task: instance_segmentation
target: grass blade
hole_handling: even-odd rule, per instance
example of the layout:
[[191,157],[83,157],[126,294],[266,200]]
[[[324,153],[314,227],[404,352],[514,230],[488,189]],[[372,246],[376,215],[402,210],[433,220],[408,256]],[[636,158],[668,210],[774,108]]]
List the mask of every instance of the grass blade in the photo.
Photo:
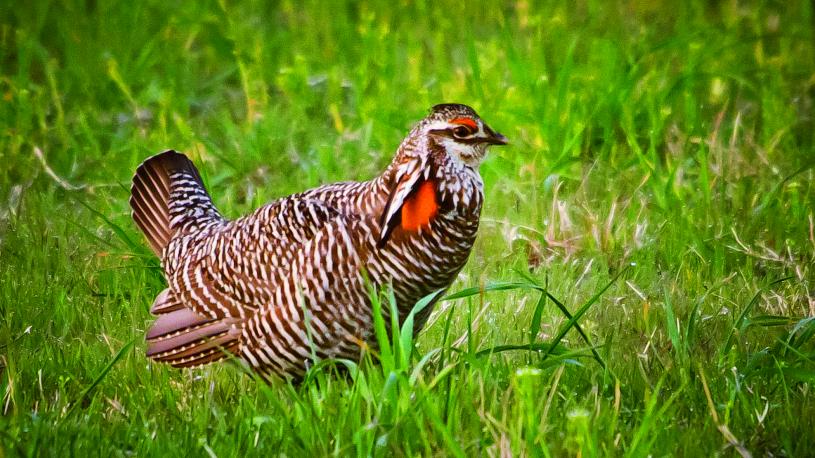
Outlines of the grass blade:
[[113,367],[133,345],[136,339],[136,337],[125,344],[100,372],[91,384],[83,390],[79,397],[74,401],[66,414],[65,418],[69,418],[76,408],[105,377]]
[[559,355],[569,351],[569,349],[562,345],[558,345],[556,349],[551,349],[551,345],[547,343],[543,343],[535,342],[536,343],[520,344],[510,344],[500,345],[481,350],[476,353],[475,356],[479,357],[510,351],[524,350],[532,352],[536,352],[552,350],[552,354]]
[[608,284],[607,284],[598,292],[579,308],[577,312],[565,324],[558,333],[551,343],[551,346],[543,356],[544,361],[548,357],[552,350],[557,347],[557,346],[567,333],[588,310],[602,295],[608,289],[632,266],[628,265],[615,275]]
[[92,213],[101,219],[117,236],[128,247],[135,252],[141,252],[145,250],[143,246],[133,241],[122,228],[111,220],[105,215],[88,204],[79,198],[75,198],[75,200]]
[[414,306],[404,321],[400,331],[400,344],[402,360],[402,368],[407,368],[413,348],[414,326],[415,316],[423,310],[430,304],[435,302],[440,295],[445,291],[439,290],[420,299]]
[[720,359],[730,351],[734,343],[734,337],[736,332],[742,332],[744,329],[744,324],[748,315],[760,298],[762,293],[771,287],[793,278],[791,275],[774,281],[768,285],[759,289],[754,295],[747,305],[743,309],[739,316],[730,329],[720,352]]
[[391,349],[391,345],[385,325],[380,297],[372,285],[368,284],[369,294],[372,304],[372,311],[374,328],[374,332],[379,348],[379,358],[383,368],[383,372],[386,373],[394,367],[394,361]]

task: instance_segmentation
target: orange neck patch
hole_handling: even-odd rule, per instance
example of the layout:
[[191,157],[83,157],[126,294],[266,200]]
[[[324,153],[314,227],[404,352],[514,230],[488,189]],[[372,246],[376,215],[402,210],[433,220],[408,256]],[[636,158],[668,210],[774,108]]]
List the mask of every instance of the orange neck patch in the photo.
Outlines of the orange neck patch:
[[434,183],[431,181],[424,181],[420,185],[417,191],[408,199],[404,203],[401,210],[401,226],[403,230],[410,231],[416,231],[428,225],[433,217],[435,217],[438,211],[438,205]]

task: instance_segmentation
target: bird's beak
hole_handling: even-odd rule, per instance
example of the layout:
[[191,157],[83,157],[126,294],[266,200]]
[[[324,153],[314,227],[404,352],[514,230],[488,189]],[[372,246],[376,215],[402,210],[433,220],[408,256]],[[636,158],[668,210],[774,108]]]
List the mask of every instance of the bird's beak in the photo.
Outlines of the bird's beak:
[[490,136],[485,139],[486,142],[491,145],[506,145],[510,142],[505,135],[496,132],[492,132]]
[[488,144],[493,145],[507,145],[510,141],[502,134],[498,133],[494,131],[488,126],[484,125],[484,132],[487,136],[482,138],[482,141]]

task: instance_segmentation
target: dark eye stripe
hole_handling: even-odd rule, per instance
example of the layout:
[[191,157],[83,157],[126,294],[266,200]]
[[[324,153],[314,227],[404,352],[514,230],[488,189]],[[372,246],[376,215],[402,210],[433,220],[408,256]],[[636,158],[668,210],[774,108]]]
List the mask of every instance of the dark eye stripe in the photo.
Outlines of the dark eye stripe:
[[483,142],[484,140],[483,138],[474,136],[476,132],[468,130],[467,133],[461,136],[455,134],[454,130],[464,126],[458,126],[454,128],[451,128],[432,130],[430,132],[437,135],[440,135],[451,138],[455,140],[460,143],[469,144],[473,144]]
[[458,136],[453,133],[453,129],[446,129],[442,131],[447,136],[455,140],[456,142],[464,144],[476,144],[484,142],[486,140],[483,138],[474,136],[475,132],[470,132],[465,136]]

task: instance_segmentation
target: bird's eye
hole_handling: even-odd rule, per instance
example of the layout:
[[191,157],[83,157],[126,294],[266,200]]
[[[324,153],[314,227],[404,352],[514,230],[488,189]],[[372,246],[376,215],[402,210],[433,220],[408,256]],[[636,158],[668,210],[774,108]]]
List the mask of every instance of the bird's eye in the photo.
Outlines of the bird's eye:
[[472,133],[470,129],[464,126],[460,126],[453,129],[453,135],[457,138],[463,138],[472,135]]

